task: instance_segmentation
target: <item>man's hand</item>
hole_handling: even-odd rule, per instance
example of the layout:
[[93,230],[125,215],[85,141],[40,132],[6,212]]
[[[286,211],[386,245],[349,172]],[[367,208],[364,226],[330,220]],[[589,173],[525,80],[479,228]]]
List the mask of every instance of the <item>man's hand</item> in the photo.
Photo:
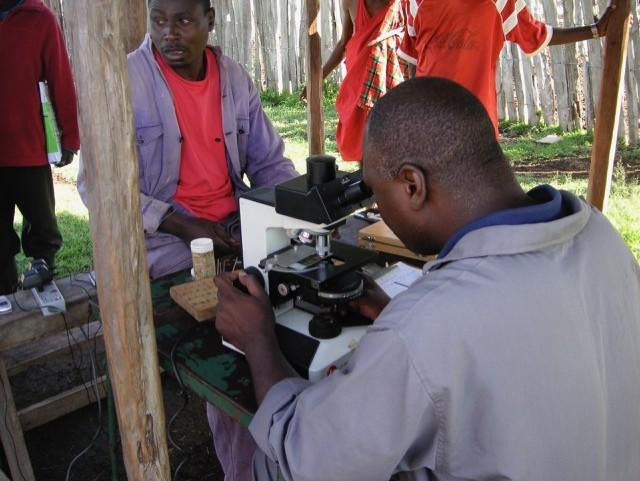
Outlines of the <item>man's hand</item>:
[[384,309],[391,299],[377,283],[369,276],[361,272],[364,284],[364,291],[362,296],[351,302],[351,307],[365,317],[373,321],[379,316],[380,312]]
[[[214,278],[214,282],[218,289],[218,301],[215,324],[218,331],[223,337],[239,349],[247,353],[258,343],[269,346],[278,347],[275,338],[275,319],[268,295],[254,276],[248,275],[243,271],[220,274]],[[233,284],[237,281],[246,288],[247,293],[243,292]]]
[[212,239],[217,250],[221,250],[223,254],[230,253],[239,254],[241,249],[240,242],[232,238],[221,225],[206,219],[183,215],[178,212],[174,212],[163,220],[159,227],[159,230],[172,234],[180,238],[188,244],[194,239],[203,237]]
[[61,159],[58,163],[54,164],[57,168],[63,167],[71,163],[73,160],[75,154],[72,152],[67,150],[63,150],[61,157]]
[[[283,379],[298,376],[285,359],[279,347],[275,333],[275,318],[268,295],[255,277],[241,271],[222,274],[214,278],[214,282],[218,289],[218,303],[215,322],[216,329],[225,339],[244,352],[251,371],[256,399],[259,406],[271,387]],[[234,286],[234,282],[238,282],[245,287],[247,294]]]

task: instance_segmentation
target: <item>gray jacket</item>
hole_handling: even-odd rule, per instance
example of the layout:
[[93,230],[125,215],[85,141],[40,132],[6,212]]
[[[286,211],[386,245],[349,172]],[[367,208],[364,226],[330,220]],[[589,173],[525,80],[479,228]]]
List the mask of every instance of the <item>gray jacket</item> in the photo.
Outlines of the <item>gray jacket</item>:
[[[128,55],[128,65],[131,99],[134,113],[139,170],[140,200],[142,211],[150,275],[154,278],[188,267],[191,261],[188,246],[177,237],[157,231],[170,206],[186,213],[181,207],[172,201],[179,178],[181,151],[181,137],[171,93],[152,52],[152,43],[148,33],[140,47]],[[225,143],[228,168],[235,191],[236,198],[251,188],[267,185],[273,185],[296,175],[293,164],[283,156],[284,144],[262,109],[258,93],[250,77],[237,62],[222,54],[219,48],[212,48],[218,59],[222,97],[222,121],[225,134]],[[86,205],[87,182],[81,165],[78,177],[78,190]],[[245,175],[251,186],[246,185],[243,180]]]
[[[432,480],[603,481],[640,479],[640,267],[605,217],[571,194],[562,193],[570,215],[547,223],[483,227],[465,234],[445,257],[425,266],[424,276],[390,302],[360,343],[346,368],[313,385],[301,379],[286,379],[271,388],[249,427],[260,448],[279,465],[286,480],[307,481],[388,481],[395,472],[401,480],[423,481]],[[264,457],[256,457],[257,479],[263,480]]]

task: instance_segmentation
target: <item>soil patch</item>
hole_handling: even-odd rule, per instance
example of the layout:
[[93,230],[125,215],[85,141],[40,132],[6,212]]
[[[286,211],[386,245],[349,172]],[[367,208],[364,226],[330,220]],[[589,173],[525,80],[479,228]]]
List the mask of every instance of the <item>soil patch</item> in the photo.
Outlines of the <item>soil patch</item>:
[[[540,177],[550,177],[558,175],[569,175],[579,178],[588,178],[591,159],[587,157],[578,158],[572,157],[570,158],[562,158],[525,162],[519,162],[513,166],[516,175],[526,175]],[[622,160],[616,157],[616,164],[622,163],[625,173],[626,180],[636,180],[640,179],[640,165]]]
[[[110,444],[107,401],[103,400],[100,405],[96,403],[24,433],[36,479],[40,481],[94,481],[126,480],[119,435],[116,425],[114,442]],[[224,477],[213,449],[213,444],[206,417],[205,402],[190,392],[185,397],[173,377],[164,372],[162,382],[167,425],[173,416],[169,434],[176,445],[168,444],[172,471],[172,480],[177,481],[222,481]],[[91,389],[92,372],[91,361],[93,357],[98,377],[106,372],[104,353],[99,347],[93,347],[92,352],[75,350],[73,356],[64,356],[41,365],[31,366],[28,370],[10,377],[17,408],[22,408],[85,382],[86,389]],[[82,452],[73,465],[69,468],[73,460]],[[112,472],[112,461],[114,461],[115,477]],[[182,464],[176,476],[175,470]],[[8,467],[2,466],[7,473]]]

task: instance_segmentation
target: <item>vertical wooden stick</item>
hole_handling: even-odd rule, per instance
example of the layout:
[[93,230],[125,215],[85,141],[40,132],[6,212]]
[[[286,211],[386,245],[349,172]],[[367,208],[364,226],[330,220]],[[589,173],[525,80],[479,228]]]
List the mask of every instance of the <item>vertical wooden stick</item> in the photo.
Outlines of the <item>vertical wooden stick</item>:
[[602,212],[606,211],[610,188],[617,141],[617,136],[622,94],[622,80],[625,67],[627,46],[629,38],[629,26],[630,0],[620,0],[616,2],[617,7],[613,12],[609,21],[605,45],[603,71],[597,108],[587,197],[588,201]]
[[323,80],[322,75],[321,39],[318,29],[320,6],[320,0],[306,0],[307,4],[308,45],[307,54],[307,98],[308,102],[307,115],[307,130],[310,154],[323,154],[325,151],[324,138],[324,124],[322,104],[322,84]]
[[[6,369],[2,358],[0,358],[0,440],[1,444],[4,448],[11,476],[14,481],[35,481],[35,478],[16,409]],[[2,471],[0,471],[0,480],[2,477]]]
[[121,17],[124,23],[125,30],[123,34],[124,49],[125,53],[129,53],[138,47],[144,38],[147,28],[147,0],[130,0],[127,4],[127,13]]
[[101,316],[104,326],[104,339],[118,417],[124,461],[129,481],[170,481],[170,471],[156,342],[139,198],[138,172],[125,52],[122,14],[129,11],[129,0],[66,0],[65,15],[74,46],[72,63],[78,88],[82,149],[88,186],[90,222]]

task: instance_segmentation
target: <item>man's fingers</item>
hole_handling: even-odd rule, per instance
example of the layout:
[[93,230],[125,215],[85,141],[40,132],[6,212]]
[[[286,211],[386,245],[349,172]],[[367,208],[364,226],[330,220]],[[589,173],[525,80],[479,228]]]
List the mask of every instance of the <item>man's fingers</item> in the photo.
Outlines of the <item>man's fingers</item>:
[[218,297],[223,297],[234,290],[233,282],[238,278],[239,272],[227,272],[214,277],[214,283],[218,290]]
[[255,276],[246,274],[246,271],[240,271],[239,278],[239,282],[243,284],[246,287],[249,294],[257,298],[262,299],[266,298],[266,293],[259,281]]

